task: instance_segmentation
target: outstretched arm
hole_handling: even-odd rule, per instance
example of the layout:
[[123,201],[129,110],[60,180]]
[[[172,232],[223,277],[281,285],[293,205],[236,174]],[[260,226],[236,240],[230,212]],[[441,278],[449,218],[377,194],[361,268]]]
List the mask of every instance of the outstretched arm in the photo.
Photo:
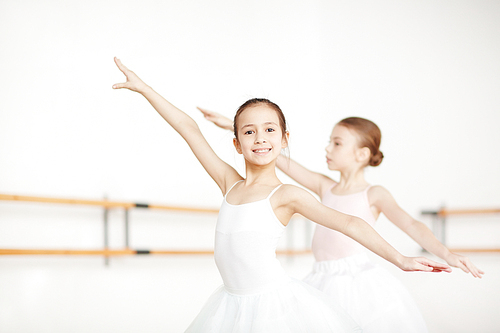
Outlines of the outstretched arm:
[[437,239],[429,228],[423,223],[414,219],[398,205],[392,195],[384,188],[380,186],[375,186],[370,189],[368,194],[374,206],[388,218],[392,222],[413,239],[426,250],[444,260],[451,266],[461,268],[465,273],[470,273],[475,277],[481,278],[484,272],[476,267],[469,258],[457,254],[450,251]]
[[353,239],[376,254],[392,263],[401,269],[405,271],[451,272],[451,268],[447,265],[438,263],[423,257],[405,257],[396,250],[388,243],[367,223],[362,219],[349,215],[344,214],[321,204],[308,192],[297,187],[292,186],[288,186],[287,190],[293,213],[299,213],[312,221],[334,230],[338,231]]
[[203,108],[197,107],[198,110],[202,112],[205,118],[209,121],[213,123],[220,128],[228,130],[233,131],[233,121],[230,119],[216,112],[211,111]]
[[144,96],[162,117],[182,136],[205,169],[218,185],[224,194],[227,189],[238,180],[242,178],[234,169],[218,157],[207,142],[196,123],[193,119],[170,103],[140,79],[137,75],[122,64],[120,60],[115,57],[114,60],[119,69],[126,77],[126,82],[112,85],[114,89],[128,89],[139,93]]
[[[328,186],[333,185],[334,181],[325,175],[311,171],[293,160],[280,155],[277,160],[276,164],[279,169],[298,183],[320,196],[321,196]],[[233,121],[230,119],[216,112],[208,110],[203,108],[197,107],[203,114],[206,119],[222,129],[233,131]]]

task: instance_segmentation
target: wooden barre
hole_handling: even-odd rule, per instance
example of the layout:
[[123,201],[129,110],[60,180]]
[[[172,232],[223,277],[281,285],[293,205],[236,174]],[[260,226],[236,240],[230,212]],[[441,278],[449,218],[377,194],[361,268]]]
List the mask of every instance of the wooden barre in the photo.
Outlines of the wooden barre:
[[134,208],[145,208],[178,211],[202,213],[212,213],[217,214],[219,210],[217,209],[206,208],[188,207],[147,204],[141,203],[122,202],[102,200],[87,200],[77,199],[55,198],[31,196],[0,194],[0,200],[9,201],[35,202],[48,203],[70,204],[77,205],[84,205],[99,206],[107,208],[123,208],[127,209]]
[[448,250],[452,251],[450,252],[465,253],[469,252],[473,253],[477,253],[496,252],[500,252],[500,248],[457,248],[452,248]]
[[455,215],[466,215],[485,214],[489,214],[500,213],[500,209],[494,208],[490,209],[443,209],[436,211],[422,211],[421,214],[426,215],[448,216]]
[[[0,255],[85,255],[114,256],[137,255],[145,255],[149,254],[162,255],[213,255],[215,251],[211,250],[136,250],[130,249],[108,250],[68,250],[34,249],[0,249]],[[277,250],[275,254],[282,255],[299,255],[311,253],[311,250]]]

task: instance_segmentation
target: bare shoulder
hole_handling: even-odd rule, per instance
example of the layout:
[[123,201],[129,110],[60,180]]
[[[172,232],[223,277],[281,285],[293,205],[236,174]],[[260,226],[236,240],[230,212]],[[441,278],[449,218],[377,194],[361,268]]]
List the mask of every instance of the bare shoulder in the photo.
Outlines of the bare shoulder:
[[370,187],[367,194],[369,200],[371,204],[374,204],[381,201],[385,201],[393,198],[390,192],[384,187],[380,185],[377,185]]
[[233,172],[235,173],[230,173],[225,177],[224,182],[222,187],[221,185],[221,191],[223,195],[226,195],[229,190],[230,189],[238,182],[242,180],[244,180],[244,178],[240,176],[237,172]]
[[290,184],[283,184],[279,190],[282,194],[284,196],[288,199],[299,199],[306,195],[313,196],[308,191],[298,186]]
[[330,189],[335,185],[338,183],[338,182],[325,175],[321,175],[320,180],[320,190],[318,194],[321,198],[325,192],[326,191]]
[[300,187],[294,185],[288,184],[283,184],[276,192],[274,196],[275,197],[275,202],[277,206],[288,207],[290,210],[295,211],[297,207],[304,205],[311,204],[314,202],[319,202],[310,192]]

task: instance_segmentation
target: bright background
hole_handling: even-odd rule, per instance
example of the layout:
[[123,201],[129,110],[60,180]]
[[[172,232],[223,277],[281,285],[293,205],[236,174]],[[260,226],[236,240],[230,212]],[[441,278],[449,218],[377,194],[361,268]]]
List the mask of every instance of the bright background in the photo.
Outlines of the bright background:
[[[194,117],[219,156],[242,171],[243,163],[232,147],[232,136],[205,121],[195,107],[200,105],[231,117],[240,104],[251,97],[266,97],[279,104],[286,114],[291,134],[290,156],[310,169],[338,177],[326,169],[324,149],[333,125],[346,116],[361,116],[375,121],[382,130],[383,164],[366,172],[369,182],[385,186],[409,213],[430,225],[430,220],[419,215],[421,209],[498,207],[500,200],[499,108],[500,102],[500,2],[440,0],[411,2],[391,1],[174,1],[45,1],[1,0],[0,11],[0,193],[90,199],[107,199],[217,208],[222,198],[218,189],[191,154],[186,144],[156,113],[142,97],[129,91],[113,91],[110,86],[125,79],[113,63],[114,55],[166,98]],[[211,257],[130,257],[111,259],[110,266],[104,266],[102,257],[0,257],[0,332],[180,332],[188,325],[208,296],[221,282]],[[500,326],[498,293],[498,255],[472,255],[474,261],[490,270],[481,282],[455,270],[451,275],[397,274],[415,296],[432,332],[496,332]],[[0,248],[102,248],[102,210],[96,208],[0,202]],[[213,240],[214,217],[189,216],[159,212],[135,211],[131,212],[133,248],[211,248]],[[498,218],[468,218],[451,221],[448,239],[451,246],[498,247],[500,240]],[[404,254],[418,253],[420,247],[381,216],[378,231]],[[123,247],[123,211],[110,212],[111,247]],[[313,258],[307,256],[283,261],[292,276],[300,278],[308,272]],[[279,173],[284,183],[291,180]]]

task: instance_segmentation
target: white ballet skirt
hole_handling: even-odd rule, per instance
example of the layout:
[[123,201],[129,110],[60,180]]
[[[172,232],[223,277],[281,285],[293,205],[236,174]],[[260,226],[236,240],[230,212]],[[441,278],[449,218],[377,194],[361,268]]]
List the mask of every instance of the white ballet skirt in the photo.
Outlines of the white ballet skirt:
[[412,297],[402,283],[386,270],[370,260],[366,254],[357,254],[352,256],[336,260],[315,262],[312,271],[303,281],[324,292],[339,302],[342,306],[362,328],[364,333],[420,333],[427,332],[427,328],[418,308]]
[[361,332],[358,326],[336,302],[325,294],[301,281],[296,280],[287,276],[276,257],[275,250],[285,228],[275,215],[269,200],[278,187],[265,199],[250,203],[238,205],[230,205],[225,197],[220,210],[216,229],[215,246],[215,260],[224,284],[213,293],[189,327],[185,332],[236,333],[294,333]]
[[[352,239],[336,231],[317,225],[313,237],[312,248],[316,261],[313,266],[313,270],[303,281],[324,292],[337,301],[360,326],[365,333],[427,333],[425,322],[414,300],[402,283],[386,270],[380,266],[370,261],[365,248]],[[353,215],[363,219],[371,226],[375,225],[376,220],[371,210],[367,194],[370,187],[361,192],[345,195],[335,195],[331,191],[335,184],[322,194],[322,203],[327,206],[346,214]]]

